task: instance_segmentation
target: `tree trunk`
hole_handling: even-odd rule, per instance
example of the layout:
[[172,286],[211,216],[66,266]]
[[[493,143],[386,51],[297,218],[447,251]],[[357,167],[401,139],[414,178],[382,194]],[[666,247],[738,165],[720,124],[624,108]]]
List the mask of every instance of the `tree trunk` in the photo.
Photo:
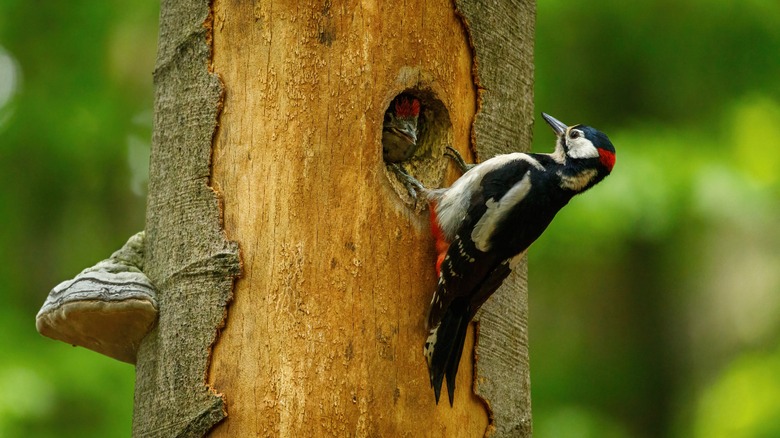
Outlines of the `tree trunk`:
[[534,2],[414,0],[391,6],[383,2],[286,0],[264,3],[179,0],[162,3],[160,44],[155,79],[157,89],[147,222],[146,273],[159,289],[159,326],[144,340],[138,355],[134,431],[135,436],[239,436],[483,436],[530,436],[530,397],[527,350],[525,268],[519,269],[484,307],[467,340],[457,381],[454,407],[435,403],[422,351],[427,308],[435,286],[433,245],[426,219],[382,161],[382,117],[395,96],[403,92],[417,96],[422,102],[420,149],[404,166],[428,186],[446,185],[458,176],[441,154],[450,144],[468,158],[486,159],[497,153],[527,149],[531,142]]

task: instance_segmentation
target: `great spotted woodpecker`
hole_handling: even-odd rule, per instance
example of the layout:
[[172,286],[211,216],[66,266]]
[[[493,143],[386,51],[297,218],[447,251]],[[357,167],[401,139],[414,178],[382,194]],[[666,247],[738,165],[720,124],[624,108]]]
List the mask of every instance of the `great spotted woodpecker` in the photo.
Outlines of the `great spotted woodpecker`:
[[418,121],[420,110],[420,101],[411,95],[401,94],[391,104],[385,115],[382,134],[383,152],[384,161],[393,163],[404,161],[412,157],[417,149],[418,133]]
[[427,321],[429,335],[423,347],[437,404],[443,380],[446,376],[450,405],[454,398],[455,380],[469,323],[479,308],[502,283],[526,252],[528,248],[543,232],[557,213],[572,197],[589,189],[610,174],[615,162],[615,149],[605,134],[589,126],[577,125],[569,127],[553,117],[543,113],[544,120],[551,126],[557,137],[555,150],[552,154],[532,153],[513,153],[496,156],[479,164],[469,166],[457,155],[451,155],[465,173],[447,189],[428,189],[397,167],[401,178],[428,199],[433,234],[436,241],[438,286],[432,298]]

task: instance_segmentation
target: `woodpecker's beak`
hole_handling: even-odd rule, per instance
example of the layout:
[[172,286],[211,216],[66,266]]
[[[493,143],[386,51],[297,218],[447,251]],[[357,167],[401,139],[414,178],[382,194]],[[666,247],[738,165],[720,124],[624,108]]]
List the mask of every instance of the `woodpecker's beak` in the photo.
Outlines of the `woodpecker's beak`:
[[542,113],[542,116],[546,122],[550,125],[557,136],[563,135],[566,131],[568,127],[563,123],[555,118],[546,113]]

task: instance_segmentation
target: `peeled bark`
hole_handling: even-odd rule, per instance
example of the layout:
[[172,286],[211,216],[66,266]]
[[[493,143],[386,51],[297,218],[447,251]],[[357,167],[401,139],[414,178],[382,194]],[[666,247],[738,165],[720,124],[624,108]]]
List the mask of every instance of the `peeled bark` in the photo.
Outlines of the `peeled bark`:
[[[212,4],[164,3],[161,18],[161,46],[156,76],[158,90],[147,231],[147,266],[157,263],[149,275],[160,292],[160,323],[139,351],[135,435],[198,435],[228,415],[211,433],[215,436],[479,436],[495,432],[499,436],[530,436],[530,397],[527,353],[525,267],[511,277],[485,306],[468,337],[457,381],[454,407],[435,404],[422,351],[426,311],[435,286],[433,245],[424,212],[414,204],[382,160],[381,133],[384,113],[393,98],[404,91],[422,99],[425,127],[420,150],[405,166],[428,186],[444,186],[458,176],[440,153],[450,144],[469,159],[529,148],[531,132],[534,4],[530,2],[409,1],[398,5],[353,1],[247,3],[217,0]],[[232,283],[238,269],[235,248],[229,241],[237,242],[243,264],[242,276]],[[225,313],[232,285],[233,299]]]

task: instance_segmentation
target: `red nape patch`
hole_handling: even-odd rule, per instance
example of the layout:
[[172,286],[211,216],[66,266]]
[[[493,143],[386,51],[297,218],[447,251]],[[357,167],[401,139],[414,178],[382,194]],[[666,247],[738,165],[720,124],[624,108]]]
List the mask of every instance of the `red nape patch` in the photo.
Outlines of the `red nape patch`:
[[616,158],[614,153],[610,151],[603,149],[598,149],[600,160],[601,163],[611,172],[615,163]]
[[415,98],[410,99],[403,97],[397,99],[395,106],[396,114],[397,117],[405,118],[410,117],[418,117],[420,109],[420,104],[419,100]]
[[449,247],[449,244],[444,237],[443,232],[439,226],[436,214],[436,204],[432,202],[429,205],[430,217],[430,221],[432,234],[435,240],[435,247],[437,254],[437,260],[435,266],[437,277],[440,275],[440,269]]

